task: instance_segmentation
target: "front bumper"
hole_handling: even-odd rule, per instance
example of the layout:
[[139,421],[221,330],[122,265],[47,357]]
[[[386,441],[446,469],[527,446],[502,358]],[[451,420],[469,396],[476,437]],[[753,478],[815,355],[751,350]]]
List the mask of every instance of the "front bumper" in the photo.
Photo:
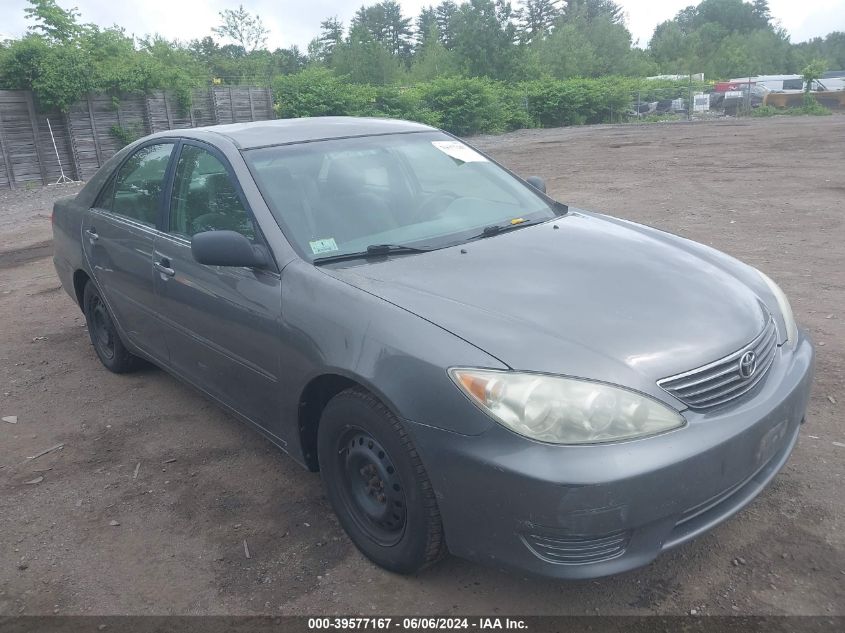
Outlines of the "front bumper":
[[767,378],[750,393],[729,405],[707,412],[686,411],[687,427],[660,436],[613,444],[571,447],[550,445],[526,440],[497,425],[479,436],[464,436],[409,422],[409,426],[436,493],[449,549],[456,556],[556,578],[590,578],[623,572],[650,563],[659,553],[700,535],[739,511],[763,489],[786,462],[796,442],[807,405],[813,375],[814,353],[809,339],[802,332],[795,350],[780,349]]

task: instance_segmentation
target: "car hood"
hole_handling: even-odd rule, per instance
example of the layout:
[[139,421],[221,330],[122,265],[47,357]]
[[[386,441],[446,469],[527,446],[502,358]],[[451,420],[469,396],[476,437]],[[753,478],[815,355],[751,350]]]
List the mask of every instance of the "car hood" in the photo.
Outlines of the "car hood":
[[763,329],[769,314],[757,293],[731,270],[743,265],[711,249],[649,227],[573,210],[552,222],[421,255],[405,255],[380,262],[324,269],[330,274],[416,314],[484,350],[513,369],[568,375],[625,385],[667,399],[666,394],[653,383],[660,378],[686,371],[723,357],[751,341]]

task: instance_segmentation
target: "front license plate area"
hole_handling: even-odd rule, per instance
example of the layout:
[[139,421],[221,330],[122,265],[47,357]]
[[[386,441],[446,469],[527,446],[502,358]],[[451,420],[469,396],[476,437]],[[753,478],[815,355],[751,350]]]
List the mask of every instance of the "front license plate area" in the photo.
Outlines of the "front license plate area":
[[788,420],[783,420],[767,431],[762,438],[755,456],[755,463],[757,467],[761,467],[770,461],[776,454],[782,445],[788,429]]

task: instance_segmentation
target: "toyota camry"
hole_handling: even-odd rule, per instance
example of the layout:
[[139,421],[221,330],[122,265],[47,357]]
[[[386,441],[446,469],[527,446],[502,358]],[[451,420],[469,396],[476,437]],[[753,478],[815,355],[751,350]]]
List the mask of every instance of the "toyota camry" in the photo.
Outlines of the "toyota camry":
[[596,577],[632,569],[710,529],[742,509],[769,483],[788,458],[804,421],[815,358],[809,337],[797,327],[787,297],[766,274],[709,247],[646,226],[564,205],[547,196],[542,178],[521,178],[454,136],[421,124],[386,119],[316,118],[270,121],[164,132],[138,140],[112,157],[74,198],[56,202],[53,217],[56,269],[64,287],[85,315],[94,350],[106,369],[123,374],[148,361],[188,382],[250,425],[308,469],[320,472],[328,498],[348,536],[371,561],[396,572],[414,573],[450,552],[455,556],[558,578]]

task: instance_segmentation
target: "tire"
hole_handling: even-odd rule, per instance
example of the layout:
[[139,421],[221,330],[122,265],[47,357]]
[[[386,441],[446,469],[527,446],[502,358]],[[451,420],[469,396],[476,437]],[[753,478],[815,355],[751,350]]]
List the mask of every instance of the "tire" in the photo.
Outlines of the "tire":
[[128,373],[136,370],[143,364],[142,360],[128,351],[121,339],[106,305],[94,283],[90,281],[85,285],[83,296],[83,309],[91,342],[99,359],[106,368],[116,374]]
[[323,411],[318,430],[318,456],[321,474],[329,501],[348,535],[361,552],[376,564],[390,571],[403,574],[412,574],[438,561],[445,552],[442,523],[434,492],[423,465],[409,435],[399,420],[375,397],[363,390],[349,388],[332,398]]

